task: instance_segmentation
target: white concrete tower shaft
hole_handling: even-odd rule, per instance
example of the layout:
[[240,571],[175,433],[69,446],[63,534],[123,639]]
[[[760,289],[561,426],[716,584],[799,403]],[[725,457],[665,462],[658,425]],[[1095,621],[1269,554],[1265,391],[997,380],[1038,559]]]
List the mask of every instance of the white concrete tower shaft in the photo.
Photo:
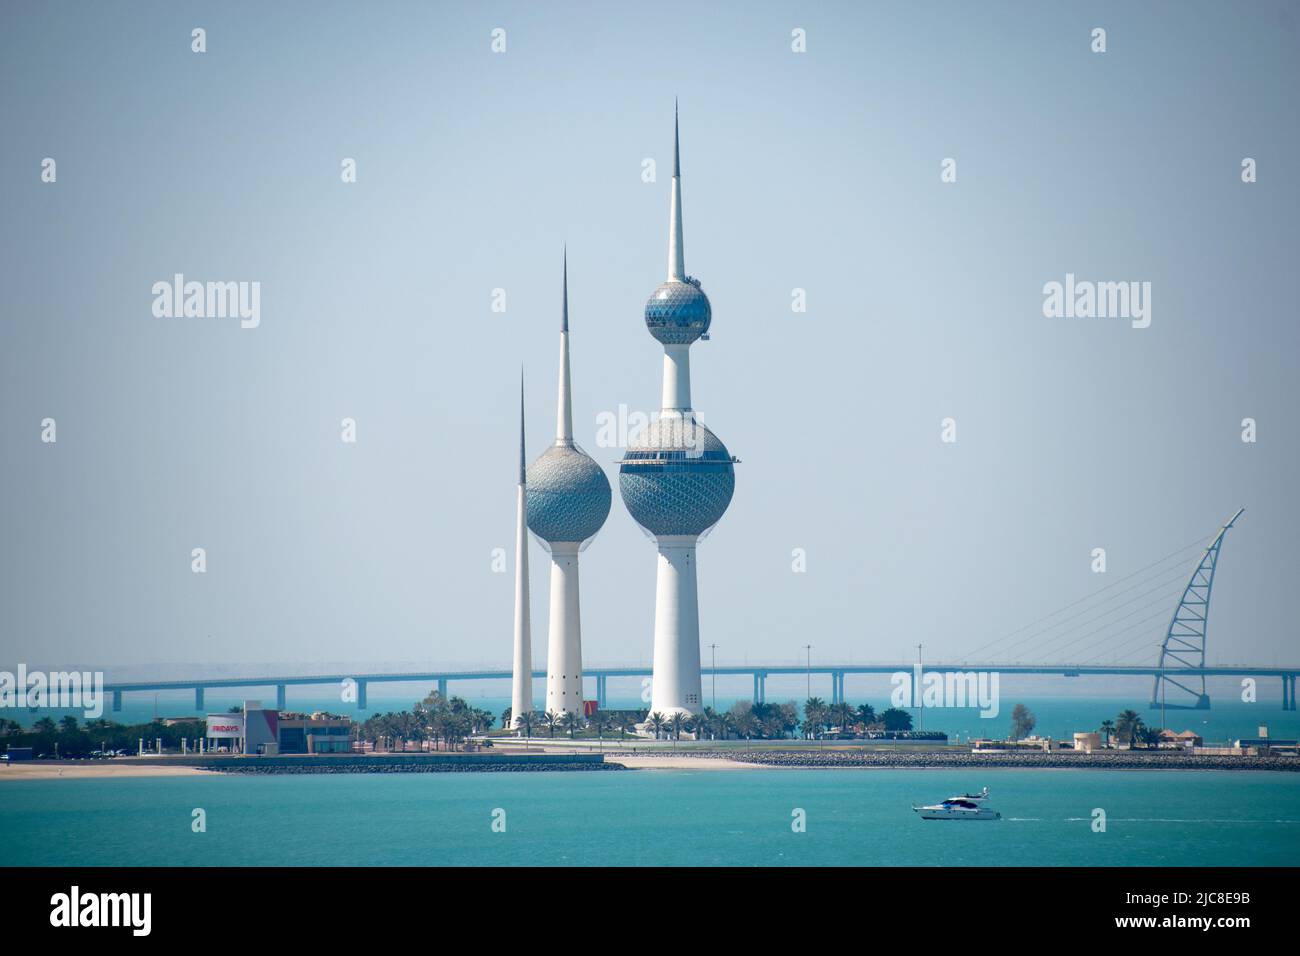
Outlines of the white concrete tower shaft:
[[[578,561],[582,542],[551,542],[551,559],[546,701],[546,712],[583,714],[580,602]],[[573,446],[567,283],[567,249],[564,262],[557,413],[556,446]]]
[[582,684],[581,631],[578,563],[580,543],[551,543],[550,600],[546,710],[557,713],[582,713]]
[[517,515],[514,640],[512,694],[512,726],[518,726],[523,715],[533,710],[531,642],[526,485],[526,468],[524,426],[524,396],[523,373],[521,368],[520,397],[520,466],[517,490]]
[[679,712],[700,713],[701,707],[700,641],[696,567],[696,535],[662,535],[657,538],[658,550],[651,710],[667,717]]

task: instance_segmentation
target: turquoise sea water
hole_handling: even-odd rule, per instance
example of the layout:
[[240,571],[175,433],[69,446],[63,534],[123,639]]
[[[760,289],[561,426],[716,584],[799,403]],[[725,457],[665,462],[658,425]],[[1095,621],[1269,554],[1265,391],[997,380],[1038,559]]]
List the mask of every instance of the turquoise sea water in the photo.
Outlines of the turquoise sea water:
[[[582,773],[468,773],[395,775],[239,776],[0,782],[0,865],[839,865],[1294,865],[1300,857],[1300,774],[1191,771],[992,770],[975,773],[931,770],[701,770]],[[985,823],[926,822],[916,817],[909,806],[986,785],[1003,820]],[[191,832],[192,810],[206,810],[207,833]],[[790,825],[796,808],[806,812],[807,832],[795,834]],[[1094,807],[1106,812],[1107,832],[1092,832]],[[506,833],[492,832],[495,809],[505,810]]]

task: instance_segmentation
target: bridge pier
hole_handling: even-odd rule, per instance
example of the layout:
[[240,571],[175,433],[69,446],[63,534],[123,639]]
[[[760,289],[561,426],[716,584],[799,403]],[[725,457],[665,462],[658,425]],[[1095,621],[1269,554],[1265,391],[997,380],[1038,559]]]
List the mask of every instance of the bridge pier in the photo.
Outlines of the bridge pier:
[[841,671],[831,671],[832,683],[832,705],[841,703],[844,699],[843,682],[844,684],[844,673]]
[[367,709],[367,683],[364,681],[356,681],[357,697],[357,705],[358,709],[363,710]]
[[1294,711],[1297,709],[1296,700],[1296,674],[1282,674],[1282,709],[1285,711]]
[[753,703],[765,703],[765,686],[766,674],[761,672],[755,671],[753,677],[754,683],[753,696]]
[[205,689],[201,686],[195,688],[195,709],[201,716],[205,709],[204,690]]
[[444,676],[437,679],[437,691],[441,698],[446,700],[448,695],[447,692],[448,681]]
[[112,710],[115,712],[121,711],[122,707],[122,692],[119,690],[114,690],[112,696]]
[[286,710],[287,687],[283,683],[276,686],[276,706],[277,710],[282,711]]
[[598,708],[603,711],[607,706],[607,675],[596,675],[596,691]]

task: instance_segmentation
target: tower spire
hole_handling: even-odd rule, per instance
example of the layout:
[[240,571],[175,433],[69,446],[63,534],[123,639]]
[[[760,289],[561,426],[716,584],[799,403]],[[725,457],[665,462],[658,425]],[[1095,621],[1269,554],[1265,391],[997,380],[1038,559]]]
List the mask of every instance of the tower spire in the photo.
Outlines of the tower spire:
[[567,245],[564,252],[562,312],[562,322],[560,336],[560,362],[557,409],[557,422],[556,445],[573,446],[572,413],[570,379],[567,277]]
[[674,162],[673,177],[680,177],[680,164],[679,131],[678,108],[677,101],[675,98],[674,111]]
[[524,397],[524,370],[521,363],[520,384],[520,408],[519,465],[519,485],[524,486],[526,482],[525,428]]
[[681,199],[679,129],[676,100],[675,102],[674,125],[674,162],[671,192],[668,268],[668,280],[685,281],[684,252]]

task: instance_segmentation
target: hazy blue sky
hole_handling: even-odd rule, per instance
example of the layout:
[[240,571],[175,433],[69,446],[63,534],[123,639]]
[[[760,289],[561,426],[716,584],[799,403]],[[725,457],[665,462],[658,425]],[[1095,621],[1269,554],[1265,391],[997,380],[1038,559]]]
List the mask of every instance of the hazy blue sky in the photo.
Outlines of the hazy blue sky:
[[[889,659],[967,653],[1212,532],[1240,505],[1248,510],[1226,543],[1212,610],[1211,660],[1296,661],[1297,443],[1297,8],[1287,3],[673,4],[191,3],[6,3],[0,15],[0,475],[0,665],[352,660],[509,662],[513,574],[492,572],[492,548],[512,549],[518,365],[527,365],[530,459],[553,437],[561,246],[568,246],[577,440],[615,477],[620,449],[596,444],[599,412],[658,408],[661,350],[643,328],[642,304],[664,275],[674,95],[680,97],[686,261],[714,304],[713,337],[692,349],[694,403],[741,463],[732,508],[700,549],[701,633],[725,661],[818,658]],[[582,558],[583,636],[587,663],[650,661],[655,555],[617,497],[605,528]],[[153,317],[151,286],[179,272],[191,279],[261,282],[261,323]],[[1043,317],[1043,285],[1070,272],[1083,279],[1152,283],[1152,323]],[[544,658],[547,563],[533,547],[534,654]],[[1115,657],[1153,661],[1160,620],[1115,638]],[[340,419],[358,420],[357,444],[340,442]],[[190,573],[193,547],[207,548],[208,573]],[[1241,183],[1242,157],[1258,160],[1258,183]],[[1107,548],[1108,573],[1091,573],[1092,548]],[[42,418],[57,419],[57,444],[40,442]],[[207,53],[191,53],[191,28],[207,29]],[[1090,52],[1090,30],[1107,29],[1107,53]],[[358,183],[339,181],[344,157],[357,159]],[[940,442],[941,419],[957,419],[957,443]],[[40,182],[42,158],[57,159],[57,183]],[[958,160],[957,183],[939,182],[944,158]],[[490,52],[492,28],[507,30],[507,53]],[[794,287],[807,289],[808,312],[790,311]],[[1258,443],[1239,438],[1246,416],[1258,420]],[[807,30],[807,53],[790,51],[793,28]],[[645,157],[658,160],[658,182],[640,180]],[[507,289],[507,313],[490,311],[495,287]],[[806,549],[807,573],[791,572],[793,548]]]

